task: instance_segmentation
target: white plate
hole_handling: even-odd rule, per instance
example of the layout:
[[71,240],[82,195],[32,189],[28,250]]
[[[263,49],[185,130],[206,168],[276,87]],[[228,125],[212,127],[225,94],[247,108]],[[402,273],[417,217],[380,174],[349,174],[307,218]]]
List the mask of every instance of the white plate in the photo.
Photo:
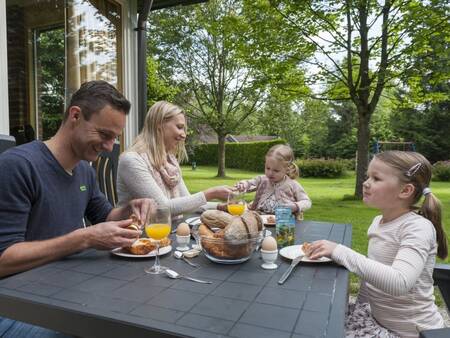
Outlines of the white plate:
[[[264,224],[268,226],[275,226],[276,224],[275,219],[275,215],[271,215],[267,214],[268,215],[260,215],[262,219]],[[271,222],[269,222],[269,217],[273,217],[273,221]]]
[[[279,252],[280,255],[288,259],[292,260],[301,254],[303,254],[302,245],[291,245],[293,246],[288,246],[281,249]],[[314,260],[310,259],[305,256],[302,260],[303,262],[320,263],[324,263],[332,261],[330,258],[324,257],[319,258],[321,259]]]
[[[116,248],[112,250],[111,249],[111,253],[115,255],[123,257],[136,258],[142,258],[155,257],[156,255],[156,250],[154,250],[145,255],[136,255],[123,251],[122,248]],[[161,247],[159,250],[159,254],[160,256],[168,253],[172,250],[172,245],[167,245],[169,246]]]
[[196,216],[195,217],[191,217],[185,220],[186,221],[183,221],[191,226],[202,224],[201,223],[200,217]]

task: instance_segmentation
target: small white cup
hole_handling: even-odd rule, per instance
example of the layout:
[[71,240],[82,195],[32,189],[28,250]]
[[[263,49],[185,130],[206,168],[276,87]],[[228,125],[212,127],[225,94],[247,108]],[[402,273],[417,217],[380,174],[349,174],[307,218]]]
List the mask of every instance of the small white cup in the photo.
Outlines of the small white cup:
[[278,250],[273,250],[269,251],[263,250],[261,249],[260,251],[262,259],[264,260],[264,263],[260,266],[264,269],[270,269],[268,270],[275,269],[279,266],[273,262],[277,261],[276,260],[278,255]]
[[176,240],[178,245],[176,248],[176,250],[182,251],[186,251],[190,249],[189,247],[190,239],[190,235],[183,236],[177,235],[176,236]]

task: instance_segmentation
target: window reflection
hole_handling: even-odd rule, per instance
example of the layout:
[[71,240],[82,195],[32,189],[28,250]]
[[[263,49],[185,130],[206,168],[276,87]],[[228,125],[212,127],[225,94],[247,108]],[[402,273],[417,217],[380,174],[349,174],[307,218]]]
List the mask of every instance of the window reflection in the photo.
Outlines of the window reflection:
[[10,127],[11,134],[15,135],[18,144],[24,143],[36,138],[45,140],[55,133],[59,126],[67,99],[83,82],[96,79],[106,80],[121,89],[121,50],[122,22],[120,5],[113,1],[99,0],[42,0],[38,1],[20,0],[6,0],[7,21]]

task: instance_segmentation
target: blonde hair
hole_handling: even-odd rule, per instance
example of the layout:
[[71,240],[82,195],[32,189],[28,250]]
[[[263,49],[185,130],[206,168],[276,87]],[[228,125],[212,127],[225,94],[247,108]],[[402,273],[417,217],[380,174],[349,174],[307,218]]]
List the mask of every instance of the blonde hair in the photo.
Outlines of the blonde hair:
[[[164,124],[179,114],[184,114],[183,110],[179,107],[166,101],[158,101],[149,109],[144,121],[144,125],[140,133],[136,138],[132,146],[127,151],[134,151],[138,153],[146,153],[152,166],[159,170],[167,161],[167,151],[164,142]],[[178,144],[174,154],[179,162],[187,159],[187,154],[184,141]],[[187,123],[184,127],[186,132]]]
[[286,175],[292,179],[296,179],[299,175],[299,169],[295,162],[295,157],[293,151],[290,146],[282,144],[278,144],[270,148],[266,154],[266,158],[271,157],[284,164],[287,171]]
[[394,151],[388,151],[375,155],[375,158],[395,169],[400,182],[412,184],[415,189],[411,205],[411,210],[418,209],[419,214],[430,220],[433,224],[436,230],[438,246],[438,257],[444,259],[448,256],[447,238],[442,223],[442,210],[440,201],[430,191],[425,194],[423,204],[419,207],[415,206],[420,200],[423,194],[425,188],[428,188],[431,180],[432,172],[432,167],[428,160],[422,155],[416,152]]

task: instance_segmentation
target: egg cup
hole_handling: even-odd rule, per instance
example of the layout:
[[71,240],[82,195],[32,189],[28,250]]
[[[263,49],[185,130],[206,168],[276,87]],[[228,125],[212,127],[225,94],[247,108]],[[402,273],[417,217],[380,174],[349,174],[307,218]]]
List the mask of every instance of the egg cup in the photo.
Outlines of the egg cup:
[[190,249],[189,247],[190,239],[190,235],[182,236],[177,234],[176,236],[176,240],[178,245],[176,248],[176,250],[182,251],[186,251]]
[[278,267],[278,265],[274,263],[276,261],[278,254],[278,250],[269,250],[271,251],[263,250],[261,248],[260,253],[261,251],[261,256],[264,261],[264,263],[260,266],[264,269],[270,270],[279,268]]

